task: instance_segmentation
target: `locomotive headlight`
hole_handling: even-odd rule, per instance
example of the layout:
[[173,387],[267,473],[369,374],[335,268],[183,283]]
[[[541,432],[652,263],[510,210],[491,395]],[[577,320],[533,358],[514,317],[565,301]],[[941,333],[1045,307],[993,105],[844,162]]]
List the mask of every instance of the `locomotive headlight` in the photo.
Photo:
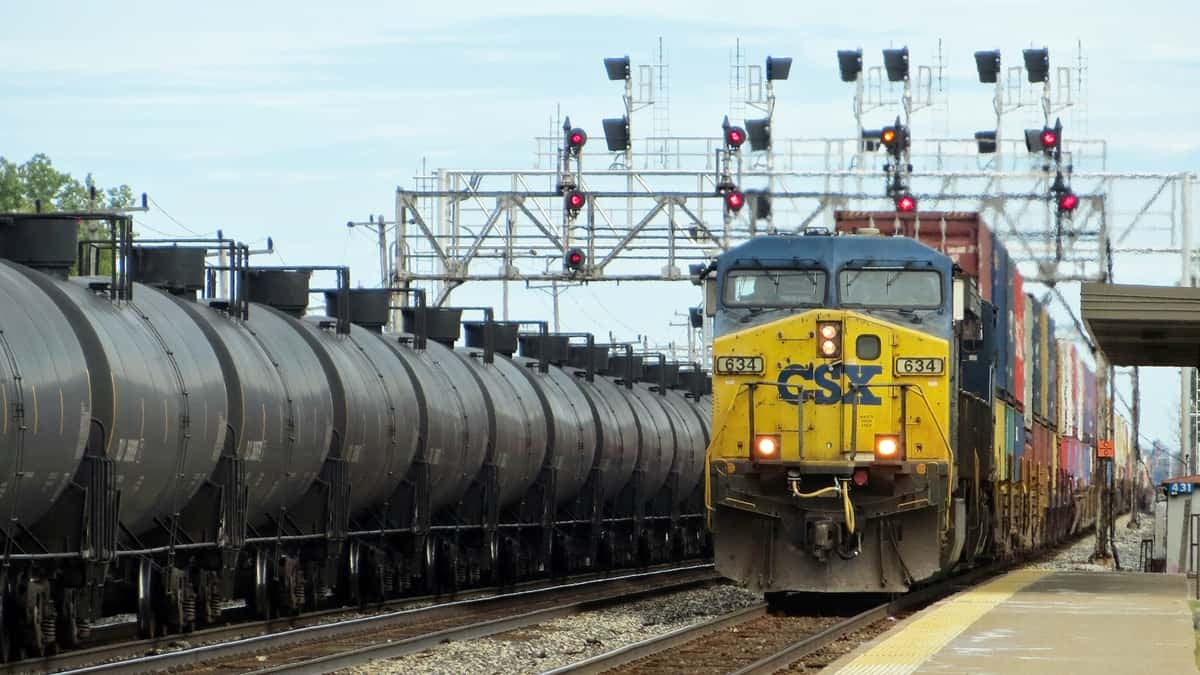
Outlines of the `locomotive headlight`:
[[818,325],[817,333],[819,337],[818,349],[820,357],[829,358],[836,358],[840,356],[842,339],[840,324],[835,322],[823,322]]
[[755,460],[775,460],[779,459],[780,451],[780,437],[775,435],[759,434],[754,437],[753,448],[753,455]]
[[900,446],[899,437],[895,435],[875,435],[875,456],[876,460],[893,460],[900,459]]

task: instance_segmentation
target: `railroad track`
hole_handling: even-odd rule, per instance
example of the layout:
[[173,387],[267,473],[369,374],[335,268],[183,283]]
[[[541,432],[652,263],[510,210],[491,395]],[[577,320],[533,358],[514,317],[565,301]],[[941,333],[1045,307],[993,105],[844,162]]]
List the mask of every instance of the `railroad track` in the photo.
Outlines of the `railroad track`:
[[613,672],[647,675],[658,673],[701,672],[721,672],[739,675],[766,675],[783,670],[846,637],[864,632],[866,640],[886,630],[886,626],[875,626],[891,617],[908,614],[941,598],[1012,568],[1012,562],[987,567],[938,583],[866,609],[848,617],[770,614],[766,603],[761,603],[592,657],[574,664],[548,671],[542,675],[580,675]]
[[[298,617],[209,629],[186,635],[105,646],[6,664],[3,673],[54,672],[83,673],[146,673],[186,668],[190,672],[327,672],[375,658],[388,658],[428,648],[445,641],[477,638],[612,604],[705,584],[719,579],[709,563],[588,579],[375,614],[329,620],[331,616],[348,614],[351,610],[341,609]],[[207,643],[179,648],[180,641]],[[421,599],[410,598],[399,601],[411,604]]]

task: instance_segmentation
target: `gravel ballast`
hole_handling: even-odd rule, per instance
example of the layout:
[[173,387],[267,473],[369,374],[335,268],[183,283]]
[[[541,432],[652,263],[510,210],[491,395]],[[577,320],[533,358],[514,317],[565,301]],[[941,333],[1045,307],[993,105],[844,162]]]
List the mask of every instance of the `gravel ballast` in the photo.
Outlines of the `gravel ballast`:
[[342,672],[365,675],[369,673],[409,673],[427,675],[466,675],[536,673],[577,662],[589,657],[752,605],[761,601],[761,596],[733,586],[723,584],[644,600],[616,607],[559,618],[546,623],[477,640],[449,643],[434,649],[394,659],[374,661]]
[[[1099,571],[1115,571],[1115,559],[1090,561],[1095,549],[1095,535],[1089,533],[1073,544],[1047,559],[1028,565],[1033,569]],[[1131,516],[1127,514],[1118,517],[1113,533],[1115,546],[1121,565],[1121,572],[1141,572],[1138,566],[1142,539],[1153,537],[1153,517],[1145,514],[1140,515],[1140,527],[1136,529],[1127,528]]]

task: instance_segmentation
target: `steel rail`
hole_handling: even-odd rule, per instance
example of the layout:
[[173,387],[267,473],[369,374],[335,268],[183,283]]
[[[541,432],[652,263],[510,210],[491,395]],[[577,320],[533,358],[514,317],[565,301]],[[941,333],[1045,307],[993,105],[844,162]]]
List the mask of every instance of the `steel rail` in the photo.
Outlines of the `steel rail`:
[[[642,594],[651,594],[683,586],[700,584],[718,578],[715,574],[697,575],[698,572],[711,572],[713,564],[698,564],[689,566],[604,577],[469,599],[459,600],[423,607],[397,610],[330,623],[295,627],[259,635],[243,636],[210,644],[101,663],[95,663],[104,658],[103,650],[120,650],[126,653],[136,646],[127,644],[68,653],[60,656],[26,660],[8,665],[6,672],[141,673],[176,669],[278,649],[300,642],[325,641],[376,631],[466,615],[486,608],[501,607],[507,603],[549,598],[561,593],[613,585],[619,588],[605,596],[557,606],[542,611],[565,613],[591,608],[593,602],[602,604]],[[484,630],[483,624],[493,623],[497,632],[513,629],[505,624],[526,616],[529,621],[523,625],[545,621],[546,617],[533,617],[539,612],[529,612],[519,617],[506,617],[414,637],[412,645],[425,638],[436,640],[431,644],[446,640],[456,629],[469,636],[469,629]],[[252,628],[244,625],[200,631],[192,634],[141,642],[166,647],[182,638],[190,640],[216,638],[232,629],[244,633]],[[636,590],[619,590],[620,584],[673,576],[684,575],[674,586],[669,585]],[[300,661],[297,672],[315,672]],[[368,658],[386,658],[386,656],[360,656],[356,663]],[[385,647],[399,646],[410,640],[381,645]],[[287,667],[282,666],[269,672],[287,672]],[[314,615],[305,615],[290,621],[310,618]],[[343,608],[328,613],[351,611]],[[264,623],[280,624],[279,620]],[[64,667],[74,669],[60,671]]]
[[[1012,561],[980,568],[911,592],[899,598],[868,609],[790,644],[733,672],[737,675],[766,675],[777,672],[848,635],[901,612],[912,611],[1016,566]],[[540,675],[586,675],[608,672],[681,646],[707,636],[759,618],[767,614],[767,604],[762,603],[722,615],[701,623],[685,627],[612,650],[575,663],[545,671]]]
[[562,675],[566,673],[585,674],[602,673],[687,643],[704,636],[766,615],[768,607],[765,602],[719,616],[699,624],[684,627],[592,657],[582,661],[543,672],[542,675]]

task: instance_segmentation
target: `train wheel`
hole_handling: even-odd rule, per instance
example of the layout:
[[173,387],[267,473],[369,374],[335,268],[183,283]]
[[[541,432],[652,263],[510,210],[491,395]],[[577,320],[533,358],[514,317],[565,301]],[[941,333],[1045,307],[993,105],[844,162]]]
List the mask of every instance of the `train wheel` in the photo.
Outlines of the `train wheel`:
[[78,647],[80,641],[79,637],[78,612],[73,591],[67,589],[64,593],[58,614],[58,623],[57,636],[60,645],[68,649]]
[[343,597],[344,603],[348,605],[357,605],[364,602],[363,579],[365,569],[362,563],[361,542],[352,539],[347,548],[347,559],[346,576]]
[[254,590],[252,599],[255,612],[260,619],[267,619],[272,618],[272,606],[270,589],[271,583],[270,562],[265,552],[260,549],[256,551],[254,565]]
[[0,662],[6,663],[14,660],[14,649],[13,628],[11,620],[11,610],[10,601],[6,583],[0,582],[0,590],[3,594],[0,598]]
[[137,577],[137,620],[139,635],[144,639],[157,637],[159,632],[158,619],[155,612],[154,591],[154,571],[152,561],[148,558],[144,558],[139,561]]
[[436,547],[436,543],[432,537],[426,537],[424,541],[424,562],[423,579],[426,592],[431,594],[439,592],[437,575],[438,553]]
[[615,538],[612,530],[606,530],[601,536],[598,551],[598,565],[600,569],[605,570],[613,568],[616,562],[615,555]]

